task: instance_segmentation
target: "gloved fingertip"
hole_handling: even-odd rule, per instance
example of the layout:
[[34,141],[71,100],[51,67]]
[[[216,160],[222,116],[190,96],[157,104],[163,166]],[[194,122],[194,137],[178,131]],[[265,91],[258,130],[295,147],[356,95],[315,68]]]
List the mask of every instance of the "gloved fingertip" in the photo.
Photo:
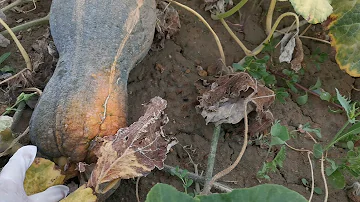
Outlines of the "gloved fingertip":
[[31,202],[40,202],[44,201],[49,202],[57,202],[64,198],[68,195],[69,191],[69,189],[67,186],[61,185],[58,185],[50,187],[49,188],[42,192],[29,196]]

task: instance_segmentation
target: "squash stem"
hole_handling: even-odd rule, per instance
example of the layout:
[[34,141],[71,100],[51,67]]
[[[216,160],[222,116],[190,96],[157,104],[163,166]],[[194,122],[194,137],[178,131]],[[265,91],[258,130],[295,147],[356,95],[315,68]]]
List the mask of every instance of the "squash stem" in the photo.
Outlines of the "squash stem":
[[211,188],[210,182],[213,176],[213,171],[215,160],[217,148],[219,138],[221,129],[221,124],[220,124],[216,126],[215,126],[212,139],[210,151],[208,158],[207,168],[205,176],[205,181],[204,190],[210,190]]

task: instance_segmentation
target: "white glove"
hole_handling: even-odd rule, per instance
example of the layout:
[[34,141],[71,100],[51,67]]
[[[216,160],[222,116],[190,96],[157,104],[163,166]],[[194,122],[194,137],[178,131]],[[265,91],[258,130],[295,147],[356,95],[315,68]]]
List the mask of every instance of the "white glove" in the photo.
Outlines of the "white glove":
[[3,168],[0,174],[0,202],[57,202],[67,196],[69,189],[68,187],[63,185],[59,185],[51,187],[44,191],[30,196],[27,196],[23,186],[24,181],[26,172],[29,167],[30,167],[36,156],[37,150],[37,146],[23,146],[12,156],[7,164]]

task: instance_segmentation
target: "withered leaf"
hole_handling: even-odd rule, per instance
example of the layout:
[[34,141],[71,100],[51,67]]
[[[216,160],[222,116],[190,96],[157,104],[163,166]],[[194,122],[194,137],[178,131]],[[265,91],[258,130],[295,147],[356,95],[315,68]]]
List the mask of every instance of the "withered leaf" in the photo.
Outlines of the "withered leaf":
[[300,36],[296,36],[295,39],[296,44],[295,49],[295,55],[292,61],[291,62],[291,69],[292,69],[297,72],[298,71],[301,69],[301,63],[303,62],[304,56],[302,44],[302,42],[299,37]]
[[147,104],[145,114],[136,122],[130,125],[129,127],[120,129],[115,136],[108,136],[100,139],[100,147],[94,152],[98,158],[97,163],[88,182],[88,187],[94,187],[97,193],[101,192],[99,186],[104,183],[120,179],[127,179],[146,175],[152,171],[156,166],[159,170],[163,168],[165,158],[167,153],[169,140],[166,138],[162,127],[168,122],[168,118],[164,113],[167,103],[166,101],[159,97],[155,97]]
[[280,53],[279,59],[280,63],[285,62],[290,63],[292,59],[292,57],[296,43],[295,40],[295,35],[296,37],[297,33],[286,33],[283,38],[282,38],[280,42],[281,42],[281,46],[280,50],[281,54]]
[[205,11],[209,11],[213,14],[215,15],[219,13],[223,13],[226,12],[226,8],[234,6],[233,5],[233,1],[231,0],[228,1],[224,0],[204,0],[205,3],[204,6]]
[[155,34],[153,43],[151,49],[154,51],[158,51],[164,48],[165,39],[169,39],[173,36],[179,31],[181,27],[179,15],[175,8],[174,8],[166,2],[161,1],[157,3],[157,20]]
[[207,125],[210,122],[217,124],[228,123],[235,124],[240,122],[244,118],[245,104],[247,104],[247,114],[254,110],[259,114],[264,112],[274,101],[274,92],[266,87],[259,84],[249,74],[242,72],[236,74],[223,76],[221,77],[211,85],[211,89],[198,98],[199,104],[196,108],[205,119]]

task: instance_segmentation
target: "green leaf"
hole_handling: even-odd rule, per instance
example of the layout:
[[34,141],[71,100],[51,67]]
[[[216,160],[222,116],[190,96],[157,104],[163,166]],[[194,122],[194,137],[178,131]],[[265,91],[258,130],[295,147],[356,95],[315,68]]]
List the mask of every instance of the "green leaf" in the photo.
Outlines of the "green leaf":
[[339,189],[343,189],[345,186],[345,179],[343,175],[339,170],[335,170],[330,176],[328,176],[329,185],[330,183],[334,188]]
[[233,63],[232,66],[233,67],[235,71],[244,71],[245,69],[241,64],[237,63]]
[[345,97],[340,94],[337,88],[335,88],[337,94],[337,98],[342,107],[344,108],[346,112],[349,119],[350,119],[351,104],[350,106],[351,101]]
[[317,77],[317,81],[315,85],[309,88],[311,90],[319,89],[320,88],[322,84],[321,85],[321,80],[318,78]]
[[308,186],[308,181],[304,178],[301,179],[301,180],[304,186]]
[[325,171],[327,175],[328,176],[329,176],[338,169],[338,167],[335,162],[336,161],[334,161],[330,159],[326,158],[326,159],[331,165],[331,167],[327,167],[325,170]]
[[320,92],[320,98],[321,100],[330,101],[331,97],[330,93],[326,92],[322,92],[321,94]]
[[6,65],[2,68],[0,68],[0,72],[5,73],[14,73],[15,71],[15,69],[7,65]]
[[320,23],[326,20],[330,15],[333,11],[333,9],[329,2],[329,0],[289,0],[294,8],[294,10],[310,23],[315,24]]
[[322,146],[318,143],[317,143],[313,145],[313,153],[315,158],[320,159],[322,157],[323,151]]
[[296,100],[296,101],[299,105],[303,105],[307,103],[308,99],[308,95],[306,92],[305,95],[301,96],[299,96]]
[[274,84],[276,83],[276,79],[274,75],[269,75],[263,78],[263,79],[265,83],[265,85],[269,85]]
[[278,88],[274,90],[276,99],[277,100],[282,103],[285,103],[285,98],[289,97],[289,93],[287,92],[285,88]]
[[9,52],[6,53],[2,54],[0,57],[0,65],[12,54]]
[[230,193],[220,194],[212,194],[207,196],[201,195],[194,198],[199,200],[201,202],[258,202],[277,202],[281,201],[294,202],[303,202],[307,201],[302,195],[285,187],[280,185],[270,184],[259,185],[254,187],[248,188],[239,189],[235,190]]
[[295,93],[298,93],[298,89],[294,86],[293,82],[287,81],[286,82],[286,83],[291,90]]
[[330,17],[333,21],[328,24],[329,34],[331,38],[331,45],[335,48],[336,52],[336,60],[341,70],[345,70],[350,75],[354,77],[360,77],[360,68],[359,64],[360,60],[360,54],[358,54],[360,47],[358,40],[360,36],[359,30],[360,26],[360,21],[358,17],[358,13],[360,12],[360,2],[356,0],[333,0],[332,3],[334,10]]
[[184,193],[178,191],[173,187],[169,185],[165,184],[158,183],[148,192],[147,197],[145,202],[233,202],[237,201],[252,202],[277,202],[281,201],[296,202],[305,202],[307,201],[303,196],[298,193],[283,186],[274,184],[264,184],[249,188],[236,189],[229,193],[214,194],[208,195],[199,195],[194,198]]
[[305,123],[301,128],[303,130],[310,133],[315,133],[315,134],[318,138],[322,138],[321,131],[321,129],[319,128],[311,128],[309,123]]
[[151,189],[148,193],[147,195],[146,202],[181,202],[179,201],[188,202],[197,202],[192,197],[184,193],[178,191],[173,187],[169,185],[165,184],[158,183],[153,187]]
[[271,132],[270,130],[271,136],[271,141],[270,146],[278,145],[280,144],[284,144],[285,142],[286,141],[290,139],[289,133],[286,127],[281,125],[279,122],[276,122],[271,128]]
[[348,149],[353,150],[354,149],[354,145],[353,141],[348,141],[347,144]]
[[315,187],[314,190],[315,193],[319,195],[322,195],[323,193],[322,189],[318,187]]

